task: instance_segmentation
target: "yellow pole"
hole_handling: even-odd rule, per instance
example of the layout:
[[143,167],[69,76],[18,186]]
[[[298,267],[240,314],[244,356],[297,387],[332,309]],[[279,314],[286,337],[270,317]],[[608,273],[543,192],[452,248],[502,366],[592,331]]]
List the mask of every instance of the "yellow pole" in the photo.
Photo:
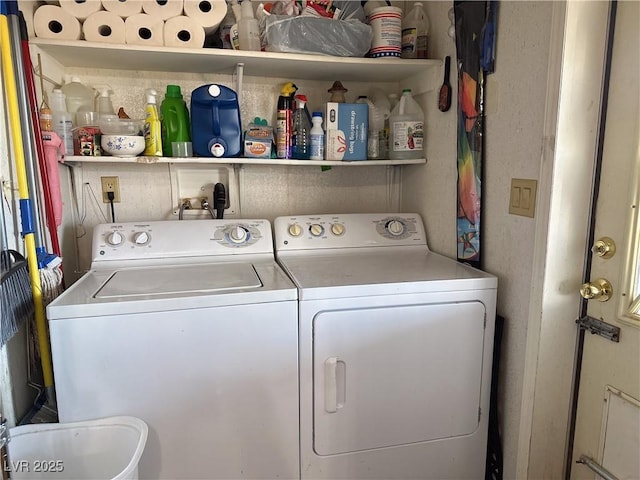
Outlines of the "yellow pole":
[[[12,142],[14,146],[15,161],[20,200],[29,200],[29,195],[25,163],[24,147],[22,143],[22,134],[20,122],[20,116],[17,101],[17,92],[11,54],[11,49],[8,23],[6,15],[0,15],[0,51],[2,55],[2,66],[4,77]],[[23,232],[35,309],[35,318],[45,387],[50,401],[55,402],[51,392],[53,388],[53,375],[50,350],[47,332],[46,319],[38,266],[34,235],[33,231],[29,232]],[[20,208],[24,208],[23,201]]]

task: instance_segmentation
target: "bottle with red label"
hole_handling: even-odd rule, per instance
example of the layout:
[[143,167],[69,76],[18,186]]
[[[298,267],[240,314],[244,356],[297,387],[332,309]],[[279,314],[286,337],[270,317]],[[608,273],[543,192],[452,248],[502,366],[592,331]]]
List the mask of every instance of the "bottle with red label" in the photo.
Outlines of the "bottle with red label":
[[294,100],[294,95],[297,90],[296,85],[291,82],[287,82],[281,89],[281,94],[278,99],[276,125],[276,156],[280,159],[288,159],[292,158],[292,142],[293,122]]

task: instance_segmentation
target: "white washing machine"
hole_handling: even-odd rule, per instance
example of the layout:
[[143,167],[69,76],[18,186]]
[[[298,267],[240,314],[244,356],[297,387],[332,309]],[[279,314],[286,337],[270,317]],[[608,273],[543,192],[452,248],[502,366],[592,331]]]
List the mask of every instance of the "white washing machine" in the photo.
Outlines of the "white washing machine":
[[53,363],[60,422],[69,422],[114,415],[134,415],[146,421],[149,427],[149,438],[139,466],[139,478],[186,479],[299,479],[297,290],[274,260],[271,224],[265,220],[200,220],[123,223],[100,225],[94,229],[91,270],[47,307],[51,338]]
[[484,479],[488,424],[497,278],[428,250],[422,220],[416,214],[352,214],[279,217],[274,222],[277,260],[299,288],[301,479]]

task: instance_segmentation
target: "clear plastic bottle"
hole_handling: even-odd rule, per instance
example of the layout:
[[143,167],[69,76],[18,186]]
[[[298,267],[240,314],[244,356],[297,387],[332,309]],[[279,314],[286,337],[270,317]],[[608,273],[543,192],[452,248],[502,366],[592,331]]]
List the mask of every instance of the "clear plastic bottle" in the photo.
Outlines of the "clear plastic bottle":
[[260,51],[260,35],[258,21],[255,17],[251,0],[242,0],[241,7],[242,14],[241,18],[238,22],[239,48],[240,50],[251,51]]
[[74,125],[76,125],[75,113],[78,111],[94,111],[94,90],[82,84],[78,77],[72,76],[69,83],[65,83],[60,89],[65,95],[66,111],[71,114]]
[[99,92],[96,101],[96,109],[99,117],[110,116],[115,116],[115,112],[111,98],[113,91],[110,86],[106,85],[98,85],[94,88]]
[[322,113],[317,111],[312,113],[312,127],[310,131],[310,160],[324,160],[324,145],[325,135],[322,126]]
[[389,119],[390,131],[390,138],[389,153],[391,159],[417,159],[424,158],[424,115],[422,109],[412,96],[411,89],[404,89],[399,102],[393,110]]
[[428,33],[430,24],[421,2],[416,2],[410,12],[402,19],[402,32],[401,57],[406,59],[427,58]]
[[60,89],[54,89],[51,94],[49,101],[52,114],[52,126],[53,130],[61,139],[64,145],[66,155],[73,155],[74,150],[73,145],[73,136],[72,132],[73,128],[73,116],[67,111],[65,95]]
[[297,103],[297,107],[293,115],[292,146],[292,157],[295,159],[306,160],[310,159],[311,147],[310,143],[311,143],[310,135],[311,125],[308,114],[305,107],[306,105],[307,99],[305,95],[296,95],[295,98]]

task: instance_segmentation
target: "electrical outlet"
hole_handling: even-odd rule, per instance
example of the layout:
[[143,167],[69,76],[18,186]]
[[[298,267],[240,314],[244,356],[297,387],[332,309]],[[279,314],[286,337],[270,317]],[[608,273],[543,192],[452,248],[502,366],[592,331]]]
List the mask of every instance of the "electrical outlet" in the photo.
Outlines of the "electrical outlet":
[[108,177],[101,177],[102,192],[103,198],[103,203],[110,203],[110,201],[107,194],[110,192],[114,192],[114,196],[113,203],[120,203],[119,177],[115,176],[110,176]]

